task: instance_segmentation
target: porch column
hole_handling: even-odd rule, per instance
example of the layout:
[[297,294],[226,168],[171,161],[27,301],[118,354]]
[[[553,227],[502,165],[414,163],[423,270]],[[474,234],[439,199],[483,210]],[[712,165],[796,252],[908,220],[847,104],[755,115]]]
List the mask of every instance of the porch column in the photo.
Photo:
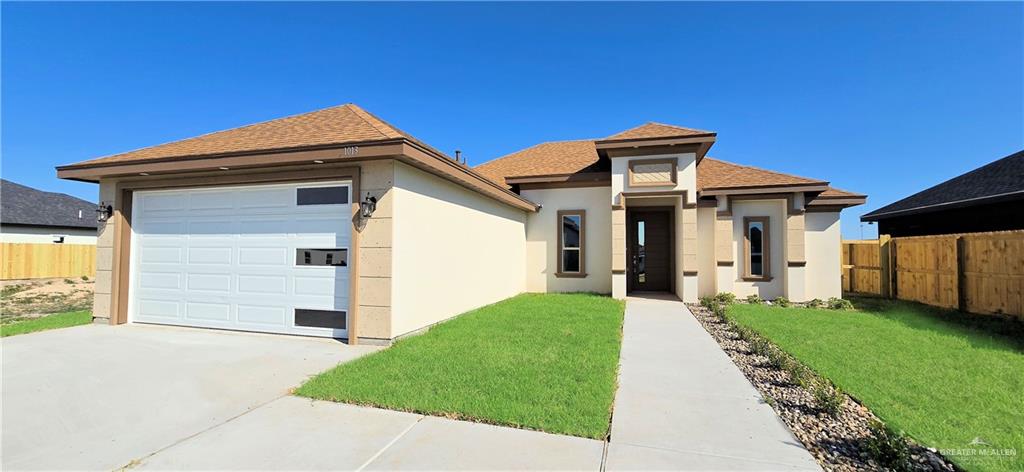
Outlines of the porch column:
[[611,262],[612,274],[612,297],[618,299],[626,299],[626,279],[626,214],[624,198],[617,204],[613,204],[612,209],[612,258]]
[[733,241],[734,237],[733,220],[731,209],[727,196],[718,196],[717,202],[714,241],[715,241],[716,277],[716,292],[733,292],[733,284],[736,277],[735,256]]
[[682,204],[682,264],[683,284],[681,297],[684,302],[693,303],[697,302],[698,284],[697,234],[697,206],[695,202],[691,203],[687,201],[688,196],[684,194]]
[[805,215],[803,193],[795,193],[788,206],[787,211],[785,238],[785,257],[786,261],[785,276],[785,296],[792,301],[797,302],[806,301],[806,285],[805,272],[806,268],[805,245]]

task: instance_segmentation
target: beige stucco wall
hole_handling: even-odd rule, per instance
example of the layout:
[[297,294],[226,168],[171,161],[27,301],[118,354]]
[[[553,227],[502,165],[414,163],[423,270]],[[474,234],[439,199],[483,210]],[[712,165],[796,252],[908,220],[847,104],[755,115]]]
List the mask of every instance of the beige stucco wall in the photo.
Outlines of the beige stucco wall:
[[377,199],[376,209],[371,217],[365,220],[353,230],[359,232],[358,269],[358,324],[356,328],[358,337],[372,339],[390,339],[392,332],[392,303],[393,231],[395,161],[389,160],[362,163],[360,173],[360,195],[354,196],[354,200],[361,201],[369,194]]
[[[93,317],[95,321],[109,322],[112,302],[113,243],[116,226],[113,221],[99,223],[96,242],[97,249],[96,262],[96,273],[94,289]],[[116,191],[116,179],[105,179],[100,182],[99,189],[99,202],[113,205]]]
[[716,293],[716,278],[715,239],[716,209],[712,207],[708,208],[697,208],[697,253],[699,278],[697,297],[711,296]]
[[[581,291],[603,293],[612,293],[611,265],[612,261],[612,229],[611,194],[609,187],[586,187],[580,188],[522,190],[522,196],[543,206],[539,212],[528,215],[526,222],[526,290],[532,292],[570,292]],[[562,210],[582,210],[586,210],[585,245],[585,270],[588,275],[584,278],[561,278],[554,276],[557,269],[557,236],[558,224],[557,211]],[[622,250],[625,246],[623,236]]]
[[391,337],[399,336],[433,324],[477,307],[496,302],[524,291],[526,278],[526,213],[407,165],[396,163],[395,168],[391,255],[392,259],[391,289]]
[[806,278],[806,299],[816,298],[826,300],[831,297],[841,297],[842,293],[841,280],[841,252],[840,214],[836,212],[821,213],[809,212],[805,214],[805,247],[807,262],[805,270]]
[[[696,153],[682,153],[680,154],[666,154],[643,156],[615,157],[611,159],[612,165],[612,196],[616,196],[622,191],[657,191],[688,190],[689,203],[695,203],[696,175]],[[629,183],[628,168],[630,161],[641,161],[655,159],[661,160],[675,158],[677,162],[677,178],[676,185],[631,187]]]
[[[784,294],[784,279],[786,270],[784,237],[785,233],[785,214],[786,200],[750,200],[746,201],[733,201],[732,206],[733,234],[732,249],[736,263],[731,267],[720,267],[719,276],[732,278],[732,291],[738,297],[745,297],[752,294],[756,294],[765,299],[773,299]],[[770,273],[773,278],[769,281],[748,281],[742,280],[746,262],[743,256],[744,229],[743,218],[748,217],[765,216],[769,217]]]

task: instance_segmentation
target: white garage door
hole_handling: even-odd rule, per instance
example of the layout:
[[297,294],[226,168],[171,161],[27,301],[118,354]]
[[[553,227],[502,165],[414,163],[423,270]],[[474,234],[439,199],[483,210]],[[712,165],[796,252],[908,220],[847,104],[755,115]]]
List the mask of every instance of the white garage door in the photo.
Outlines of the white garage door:
[[351,224],[351,187],[349,182],[316,183],[136,192],[133,199],[129,321],[136,322],[329,337],[347,337]]

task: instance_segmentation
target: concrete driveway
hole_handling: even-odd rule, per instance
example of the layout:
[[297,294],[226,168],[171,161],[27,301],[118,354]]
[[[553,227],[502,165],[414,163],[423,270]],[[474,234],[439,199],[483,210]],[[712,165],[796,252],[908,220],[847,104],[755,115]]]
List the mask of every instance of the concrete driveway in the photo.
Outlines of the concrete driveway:
[[2,466],[3,470],[34,469],[110,470],[124,466],[284,396],[305,379],[332,366],[380,348],[350,346],[333,340],[140,325],[108,326],[90,325],[6,338],[0,341],[2,352]]

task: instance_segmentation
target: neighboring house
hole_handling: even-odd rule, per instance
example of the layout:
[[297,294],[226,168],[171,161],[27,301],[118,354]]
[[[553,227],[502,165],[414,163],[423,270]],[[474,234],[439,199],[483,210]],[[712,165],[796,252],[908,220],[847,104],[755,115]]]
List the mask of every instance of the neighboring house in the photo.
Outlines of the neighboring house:
[[384,343],[471,309],[526,291],[595,291],[621,298],[631,291],[672,291],[688,302],[721,291],[800,300],[840,296],[839,211],[864,202],[864,196],[832,189],[828,183],[704,158],[716,134],[651,123],[602,140],[545,143],[471,169],[354,105],[344,105],[57,168],[59,177],[99,183],[102,202],[115,212],[100,230],[94,315],[116,324],[130,321],[345,338]]
[[861,216],[862,221],[878,222],[878,234],[887,234],[893,237],[1013,230],[1024,229],[1024,151],[1020,151]]
[[11,243],[38,243],[95,244],[97,240],[96,204],[61,193],[46,192],[5,180],[0,180],[0,242]]

